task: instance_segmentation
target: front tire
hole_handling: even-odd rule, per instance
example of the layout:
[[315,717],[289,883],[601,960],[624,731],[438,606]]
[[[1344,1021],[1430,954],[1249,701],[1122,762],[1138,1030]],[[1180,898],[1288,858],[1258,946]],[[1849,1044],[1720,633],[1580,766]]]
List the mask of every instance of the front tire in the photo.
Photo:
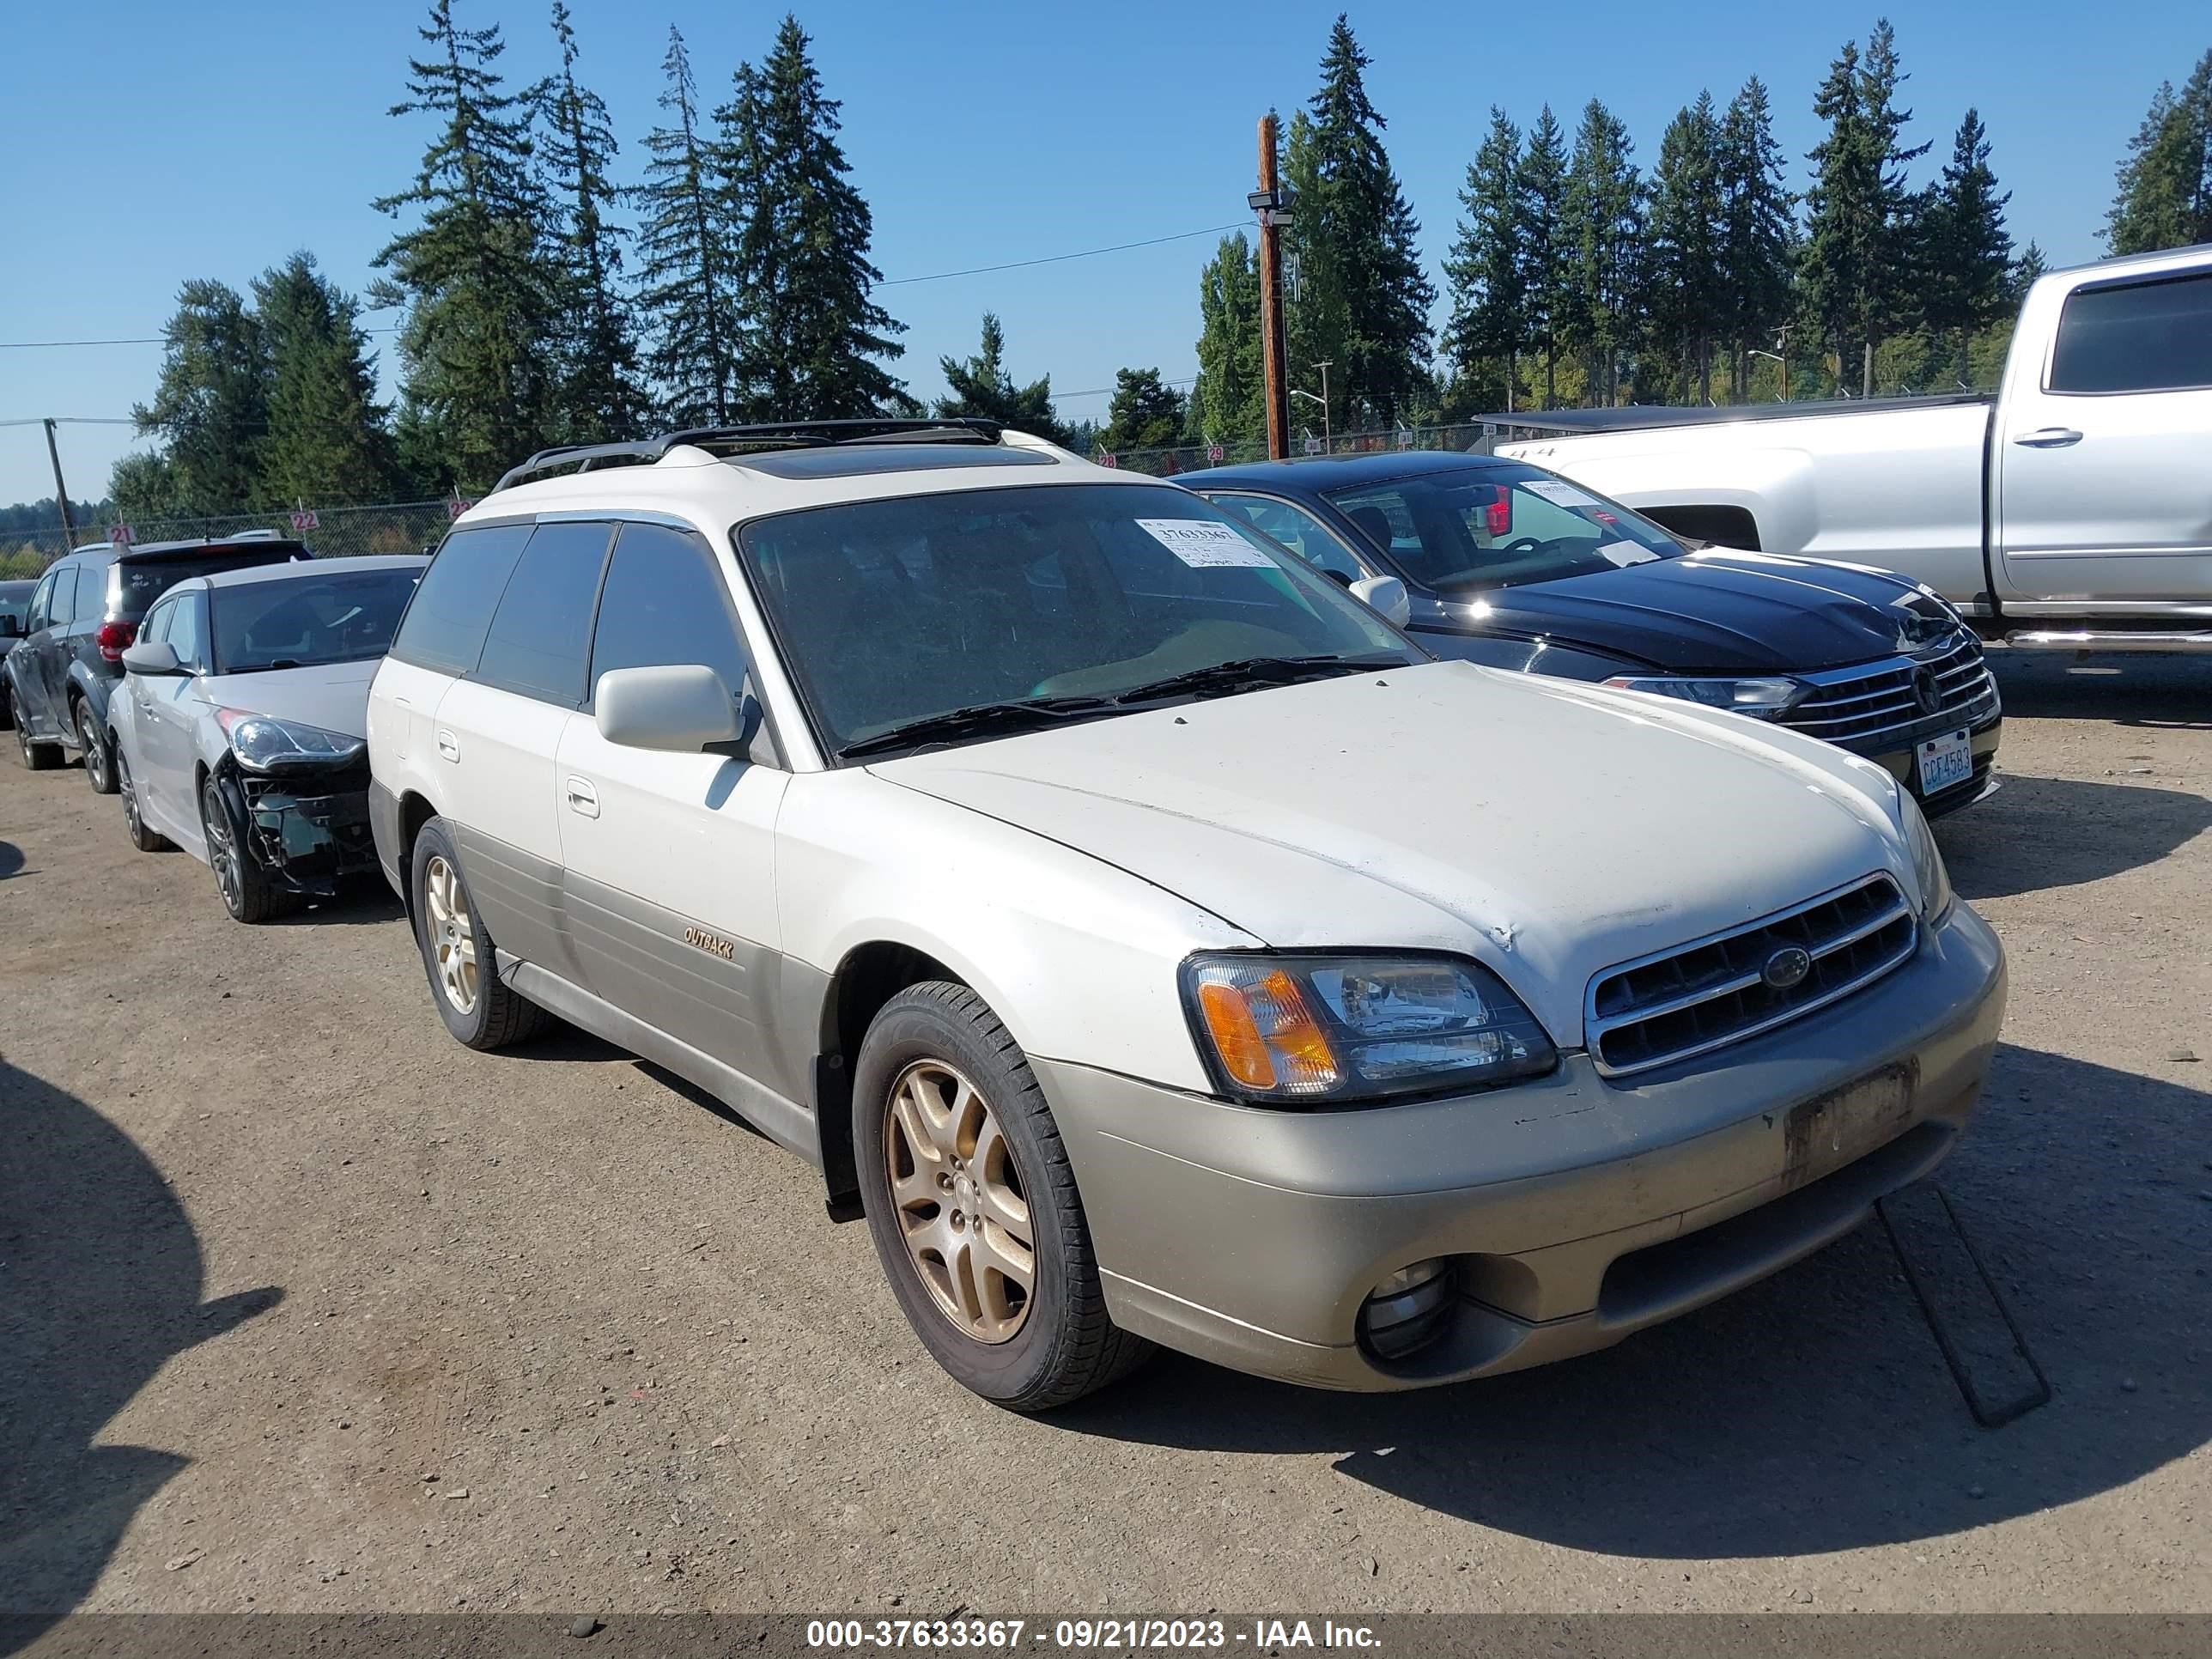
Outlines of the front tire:
[[1151,1344],[1115,1327],[1109,1315],[1074,1175],[1042,1091],[1018,1044],[983,1000],[964,986],[939,981],[914,986],[891,998],[872,1023],[854,1069],[853,1137],[865,1211],[881,1263],[909,1323],[939,1364],[966,1389],[1012,1410],[1038,1413],[1066,1404],[1118,1380],[1152,1352]]
[[481,1051],[495,1049],[528,1038],[544,1028],[551,1016],[507,987],[496,972],[496,951],[470,894],[449,829],[440,817],[424,823],[414,844],[410,882],[415,931],[434,1003],[449,1032],[466,1047]]
[[11,697],[10,701],[20,757],[24,769],[33,771],[51,770],[61,764],[62,750],[58,744],[33,740],[20,712],[13,709]]
[[95,794],[116,793],[117,787],[113,750],[88,699],[80,698],[74,708],[75,723],[80,742],[86,778]]
[[209,861],[226,908],[235,921],[255,926],[289,913],[297,907],[299,896],[277,885],[260,866],[240,824],[228,806],[216,777],[210,774],[203,782],[199,804]]
[[118,789],[125,811],[127,827],[133,846],[142,852],[159,852],[173,846],[167,837],[153,830],[146,824],[126,757],[118,744],[114,750]]

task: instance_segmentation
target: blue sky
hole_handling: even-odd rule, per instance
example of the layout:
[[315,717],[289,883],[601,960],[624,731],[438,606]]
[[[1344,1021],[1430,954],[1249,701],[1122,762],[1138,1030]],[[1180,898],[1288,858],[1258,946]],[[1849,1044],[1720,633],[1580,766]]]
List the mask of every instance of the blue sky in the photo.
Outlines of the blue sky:
[[[356,290],[392,227],[368,204],[409,179],[427,135],[422,118],[389,118],[425,7],[395,0],[303,5],[265,0],[88,0],[38,7],[25,0],[0,25],[8,71],[0,100],[1,204],[15,242],[0,270],[0,341],[157,335],[183,279],[212,276],[239,285],[300,246]],[[1157,237],[1245,220],[1259,114],[1307,99],[1336,3],[1066,5],[843,1],[798,6],[831,95],[843,99],[847,152],[875,215],[877,264],[895,280]],[[1722,101],[1751,72],[1767,81],[1801,188],[1814,88],[1846,33],[1863,38],[1879,14],[1780,3],[1424,4],[1352,5],[1393,158],[1419,218],[1432,272],[1453,233],[1458,187],[1493,100],[1525,125],[1548,100],[1566,125],[1594,94],[1627,120],[1647,166],[1668,118],[1705,86]],[[2184,79],[2212,37],[2201,3],[2108,3],[2087,15],[2053,0],[1923,5],[1893,3],[1918,138],[1936,140],[1935,167],[1968,104],[1983,112],[2017,240],[2038,239],[2057,263],[2093,258],[2115,165],[2159,81]],[[983,309],[1003,316],[1012,371],[1070,393],[1110,386],[1117,366],[1156,365],[1176,380],[1194,374],[1197,276],[1212,236],[1064,264],[887,288],[881,297],[908,329],[902,371],[918,394],[940,388],[936,358],[972,351]],[[736,62],[764,53],[782,7],[759,3],[673,9],[612,0],[572,0],[586,76],[611,106],[630,177],[655,109],[668,21],[683,27],[706,95],[720,99]],[[153,389],[158,345],[0,352],[0,417],[123,416]],[[535,0],[456,0],[464,24],[502,23],[515,82],[550,67],[548,5]],[[64,427],[64,457],[73,495],[100,495],[128,428]],[[40,428],[0,427],[0,502],[52,494]],[[1103,415],[1103,395],[1064,399],[1064,416]]]

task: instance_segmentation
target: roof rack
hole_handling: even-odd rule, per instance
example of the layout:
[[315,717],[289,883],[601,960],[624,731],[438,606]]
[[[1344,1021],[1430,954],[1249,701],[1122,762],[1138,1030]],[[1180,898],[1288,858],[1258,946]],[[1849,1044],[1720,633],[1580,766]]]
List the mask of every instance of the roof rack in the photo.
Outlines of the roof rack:
[[965,416],[937,418],[853,418],[771,422],[688,428],[637,441],[555,447],[538,452],[503,475],[489,493],[495,493],[537,477],[572,467],[580,473],[605,462],[629,465],[658,463],[673,447],[690,446],[725,453],[862,443],[999,443],[1003,430],[999,422]]

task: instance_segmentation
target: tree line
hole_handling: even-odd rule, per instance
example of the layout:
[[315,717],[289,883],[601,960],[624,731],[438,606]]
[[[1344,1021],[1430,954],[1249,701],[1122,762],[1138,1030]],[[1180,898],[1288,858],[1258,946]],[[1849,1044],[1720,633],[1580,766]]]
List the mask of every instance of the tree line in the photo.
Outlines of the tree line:
[[[109,489],[119,513],[139,520],[482,491],[508,465],[547,445],[618,441],[676,426],[890,414],[988,416],[1090,450],[1251,441],[1262,433],[1259,273],[1249,239],[1226,237],[1200,274],[1198,377],[1188,396],[1152,367],[1121,369],[1104,424],[1060,421],[1048,377],[1015,376],[999,319],[985,313],[975,353],[939,359],[947,391],[926,410],[896,374],[904,329],[877,300],[870,212],[841,147],[841,104],[825,93],[805,30],[786,15],[760,63],[740,62],[720,88],[702,85],[680,30],[670,28],[659,108],[635,182],[617,177],[620,147],[562,0],[550,9],[556,70],[523,87],[502,76],[501,27],[463,27],[451,0],[433,0],[394,114],[428,131],[415,176],[373,206],[395,221],[366,301],[398,312],[396,400],[382,403],[362,306],[301,251],[240,291],[209,279],[183,285],[154,398],[132,413],[159,448],[118,463]],[[1773,135],[1771,94],[1753,76],[1723,106],[1703,92],[1668,125],[1647,173],[1624,122],[1593,98],[1570,134],[1547,106],[1524,128],[1494,107],[1468,166],[1438,293],[1364,77],[1371,63],[1342,15],[1331,30],[1315,93],[1288,124],[1279,166],[1297,199],[1285,238],[1287,345],[1293,385],[1319,399],[1335,430],[1433,423],[1540,404],[1753,398],[1799,395],[1978,384],[1996,373],[2019,290],[2043,268],[2034,243],[2015,253],[1979,114],[1966,110],[1936,176],[1917,185],[1905,73],[1890,25],[1843,47],[1813,98],[1823,130],[1799,177]],[[2114,253],[2212,239],[2212,52],[2179,92],[2161,86],[2122,165],[2106,238]]]

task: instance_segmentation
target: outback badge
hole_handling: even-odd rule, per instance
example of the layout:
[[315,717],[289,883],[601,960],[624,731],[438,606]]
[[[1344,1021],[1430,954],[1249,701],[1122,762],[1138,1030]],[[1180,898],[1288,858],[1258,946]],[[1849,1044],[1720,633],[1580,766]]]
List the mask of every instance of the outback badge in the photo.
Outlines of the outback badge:
[[725,960],[732,959],[735,947],[732,942],[695,926],[686,927],[684,937],[686,943]]

